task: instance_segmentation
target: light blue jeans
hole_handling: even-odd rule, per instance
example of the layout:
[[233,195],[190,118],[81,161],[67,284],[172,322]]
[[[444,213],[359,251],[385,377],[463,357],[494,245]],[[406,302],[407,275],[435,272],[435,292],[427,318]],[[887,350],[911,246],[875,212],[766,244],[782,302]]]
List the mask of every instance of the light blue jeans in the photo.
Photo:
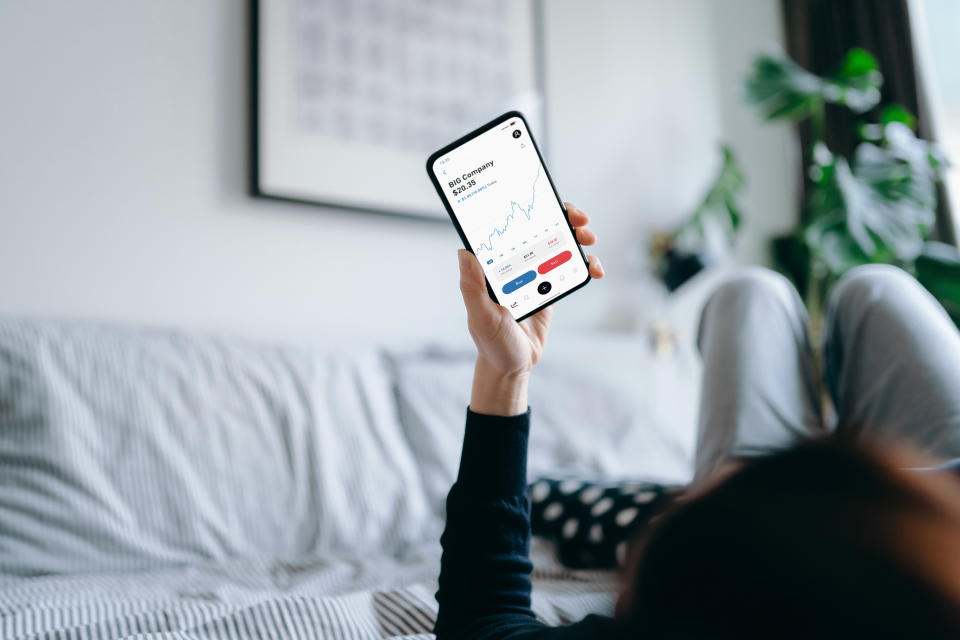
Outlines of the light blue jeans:
[[[696,461],[696,478],[709,476],[728,458],[762,455],[787,447],[804,437],[838,429],[859,437],[900,441],[938,461],[960,458],[960,334],[938,302],[909,275],[891,266],[871,265],[853,269],[836,286],[829,297],[823,330],[825,338],[823,384],[817,373],[807,331],[807,313],[792,283],[774,272],[759,268],[750,268],[724,282],[710,297],[702,313],[698,343],[705,364]],[[828,423],[821,411],[822,383],[832,399],[837,414]]]

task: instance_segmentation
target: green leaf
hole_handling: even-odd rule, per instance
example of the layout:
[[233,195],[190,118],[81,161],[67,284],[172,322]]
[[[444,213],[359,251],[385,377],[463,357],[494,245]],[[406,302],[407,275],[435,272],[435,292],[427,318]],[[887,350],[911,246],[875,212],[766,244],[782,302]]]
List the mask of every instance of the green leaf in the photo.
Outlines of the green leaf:
[[881,95],[877,85],[870,83],[862,86],[850,85],[843,85],[841,88],[840,98],[832,101],[845,106],[855,113],[863,113],[875,107],[880,101]]
[[820,238],[820,245],[817,253],[832,275],[838,276],[867,261],[863,253],[847,234],[840,231],[829,231]]
[[739,229],[743,216],[734,197],[726,195],[723,200],[730,222],[731,230],[736,231]]
[[850,50],[841,65],[838,75],[842,78],[855,78],[864,76],[872,72],[879,72],[879,65],[875,57],[863,48],[855,47]]
[[846,161],[842,159],[837,163],[836,184],[841,205],[845,213],[846,225],[850,238],[864,255],[871,257],[877,252],[877,246],[867,227],[867,222],[870,197],[869,193],[853,174]]
[[757,57],[746,80],[746,95],[748,103],[756,106],[766,120],[788,119],[794,122],[799,122],[821,111],[824,103],[840,104],[860,114],[874,107],[880,100],[879,88],[883,81],[875,59],[866,50],[854,49],[846,56],[838,71],[828,78],[822,78],[802,68],[786,56],[765,54]]
[[763,117],[768,120],[787,119],[798,122],[808,117],[812,111],[822,104],[823,80],[803,69],[784,56],[761,55],[754,60],[752,70],[745,83],[747,103],[757,106]]
[[711,239],[721,240],[728,246],[733,244],[743,216],[738,201],[739,196],[745,185],[743,173],[730,146],[722,145],[723,161],[719,172],[701,202],[691,214],[690,218],[676,229],[672,234],[674,245],[685,252],[696,253],[708,248]]
[[916,117],[901,105],[886,105],[881,111],[879,122],[861,121],[856,129],[861,141],[850,158],[835,157],[823,142],[824,106],[829,103],[844,106],[856,113],[865,113],[879,104],[883,79],[876,58],[864,49],[851,49],[833,74],[822,78],[806,71],[784,56],[758,56],[746,81],[747,98],[767,120],[786,119],[798,122],[811,117],[815,140],[807,170],[811,182],[803,224],[794,236],[804,251],[790,250],[790,257],[807,263],[811,290],[861,264],[875,262],[915,267],[916,273],[960,323],[960,255],[953,249],[931,253],[931,243],[923,243],[936,218],[937,182],[948,163],[937,145],[915,137]]
[[861,121],[856,126],[857,134],[860,140],[878,143],[883,140],[883,125]]
[[864,113],[878,104],[881,97],[879,89],[883,82],[883,78],[876,60],[869,52],[860,48],[854,48],[848,52],[839,69],[827,83],[825,91],[825,100],[843,105],[857,113]]
[[903,124],[913,130],[916,130],[917,122],[916,118],[911,112],[901,105],[897,104],[891,104],[883,107],[880,117],[881,125],[885,126],[893,122],[898,122]]
[[853,169],[846,177],[843,184],[848,228],[866,255],[874,262],[911,262],[921,251],[925,236],[934,222],[936,199],[935,182],[924,160],[915,158],[907,162],[893,150],[863,142],[855,151]]
[[837,157],[832,165],[813,165],[818,169],[808,201],[804,240],[813,256],[825,265],[834,276],[857,264],[872,262],[911,264],[922,251],[924,238],[934,222],[937,199],[936,186],[938,171],[930,162],[930,143],[920,139],[902,122],[892,122],[884,127],[884,144],[862,143],[856,148],[852,163]]
[[951,163],[944,153],[941,147],[937,144],[932,142],[928,142],[927,147],[928,155],[927,159],[930,166],[939,177],[942,177],[943,171],[950,167]]
[[823,167],[833,166],[836,162],[836,158],[829,148],[824,142],[819,141],[814,144],[811,153],[811,161],[816,165],[822,168]]
[[737,199],[745,184],[743,173],[731,148],[725,144],[721,148],[723,159],[720,171],[701,204],[693,213],[693,218],[702,221],[708,221],[722,229],[727,237],[728,244],[732,244],[735,234],[739,227],[741,216],[737,203]]
[[882,146],[866,143],[859,145],[855,152],[854,158],[857,174],[887,199],[904,199],[931,210],[935,209],[937,202],[936,183],[940,174],[940,163],[932,161],[937,151],[931,143],[919,138],[903,123],[893,122],[884,127],[884,138]]

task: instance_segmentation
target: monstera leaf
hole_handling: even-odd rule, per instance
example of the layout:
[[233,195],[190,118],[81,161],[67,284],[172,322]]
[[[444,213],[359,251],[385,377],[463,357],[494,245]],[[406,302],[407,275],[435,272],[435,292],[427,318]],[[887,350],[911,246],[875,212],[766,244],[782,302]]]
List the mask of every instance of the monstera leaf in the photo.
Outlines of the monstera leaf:
[[839,275],[856,265],[870,262],[911,263],[921,254],[926,236],[934,221],[937,198],[936,182],[942,159],[933,145],[915,137],[912,131],[900,121],[885,125],[883,144],[861,143],[856,149],[851,166],[844,158],[836,158],[823,148],[815,149],[811,175],[814,185],[808,204],[810,222],[804,232],[804,238],[813,255],[819,258],[832,274]]
[[941,301],[960,326],[960,253],[953,247],[925,241],[935,221],[938,180],[947,162],[936,146],[915,136],[916,117],[901,105],[889,104],[880,109],[879,119],[867,117],[856,127],[861,141],[850,157],[835,157],[826,144],[826,104],[838,105],[862,115],[879,105],[882,77],[875,58],[864,49],[852,49],[833,74],[821,78],[803,69],[785,56],[763,55],[756,58],[746,81],[747,98],[766,120],[809,121],[812,142],[807,159],[811,187],[807,192],[804,222],[796,231],[775,241],[774,250],[782,268],[791,274],[806,298],[812,317],[821,311],[829,286],[851,268],[868,263],[891,263],[911,271]]
[[871,109],[879,103],[881,96],[879,89],[883,82],[878,63],[874,56],[862,48],[854,48],[849,51],[837,73],[828,81],[824,96],[827,102],[843,105],[856,113],[863,113]]
[[821,111],[825,103],[843,105],[857,113],[866,112],[878,104],[882,79],[876,59],[866,50],[855,48],[849,52],[837,72],[828,77],[819,77],[805,70],[785,56],[763,55],[756,58],[746,83],[747,101],[758,107],[762,116],[767,120],[788,119],[795,122],[802,121]]
[[742,219],[742,210],[738,200],[745,185],[744,175],[730,146],[723,145],[721,149],[723,156],[721,168],[700,203],[687,219],[671,232],[655,234],[651,248],[651,257],[655,271],[670,291],[675,290],[699,272],[716,261],[718,256],[733,247]]
[[689,220],[675,231],[675,246],[687,251],[701,251],[708,242],[707,236],[712,232],[721,233],[727,246],[733,243],[742,219],[742,215],[739,197],[745,185],[745,178],[733,151],[728,145],[722,145],[721,150],[723,159],[720,171],[701,202],[693,212]]

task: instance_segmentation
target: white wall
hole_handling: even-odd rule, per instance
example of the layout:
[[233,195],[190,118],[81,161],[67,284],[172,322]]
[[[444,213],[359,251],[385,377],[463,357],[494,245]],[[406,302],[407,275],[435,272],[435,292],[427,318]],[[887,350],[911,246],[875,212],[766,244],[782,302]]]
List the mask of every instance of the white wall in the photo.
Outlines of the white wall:
[[[239,0],[95,1],[36,0],[0,3],[0,181],[0,313],[58,315],[194,327],[292,339],[328,340],[330,336],[357,335],[381,339],[459,334],[464,320],[456,288],[456,236],[448,226],[252,199],[247,194],[247,3]],[[716,140],[734,135],[756,188],[749,203],[770,214],[757,226],[750,247],[783,216],[792,181],[783,152],[784,132],[755,130],[754,121],[742,113],[731,85],[742,73],[746,52],[778,35],[774,3],[754,0],[714,3],[707,0],[586,2],[547,0],[546,18],[551,167],[562,194],[593,214],[610,280],[593,284],[564,304],[556,322],[565,329],[627,325],[622,301],[634,298],[645,233],[690,210],[717,164]],[[425,304],[414,303],[410,289],[427,293]]]
[[715,80],[722,89],[718,94],[724,138],[735,150],[744,170],[748,183],[742,204],[749,217],[745,222],[738,249],[740,260],[745,263],[767,263],[770,259],[768,238],[791,231],[798,219],[800,191],[797,141],[793,130],[788,124],[764,124],[744,102],[744,80],[755,53],[785,47],[779,7],[780,3],[769,0],[727,0],[712,3],[715,40]]
[[562,195],[591,214],[602,243],[596,248],[611,278],[586,288],[569,312],[597,325],[616,328],[633,325],[659,289],[645,279],[637,283],[646,268],[647,239],[651,231],[667,227],[692,208],[716,166],[716,141],[722,132],[713,64],[713,33],[709,0],[671,2],[618,0],[599,2],[547,1],[545,26],[549,95],[550,159],[555,180]]

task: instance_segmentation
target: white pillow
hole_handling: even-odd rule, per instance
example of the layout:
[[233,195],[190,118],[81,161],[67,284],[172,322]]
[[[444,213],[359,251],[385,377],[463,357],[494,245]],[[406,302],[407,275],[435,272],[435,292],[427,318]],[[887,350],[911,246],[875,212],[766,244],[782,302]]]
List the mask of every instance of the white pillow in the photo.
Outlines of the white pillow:
[[155,330],[107,327],[77,323],[3,320],[0,329],[0,571],[20,575],[125,568],[233,557],[292,559],[335,551],[394,553],[433,534],[417,468],[400,426],[390,376],[383,357],[371,351],[342,355]]
[[[640,373],[644,366],[632,355],[645,349],[635,338],[604,347],[597,341],[572,341],[566,349],[550,344],[557,353],[534,369],[530,384],[531,430],[528,475],[531,480],[542,475],[571,475],[589,478],[634,478],[679,482],[689,477],[689,429],[682,434],[666,433],[650,416],[648,388]],[[395,355],[394,360],[401,422],[418,461],[425,490],[436,513],[442,513],[445,497],[457,473],[475,354],[468,350],[435,350],[424,353]],[[616,349],[637,366],[637,372],[619,370],[612,354]],[[594,375],[598,366],[608,369],[604,376]]]

